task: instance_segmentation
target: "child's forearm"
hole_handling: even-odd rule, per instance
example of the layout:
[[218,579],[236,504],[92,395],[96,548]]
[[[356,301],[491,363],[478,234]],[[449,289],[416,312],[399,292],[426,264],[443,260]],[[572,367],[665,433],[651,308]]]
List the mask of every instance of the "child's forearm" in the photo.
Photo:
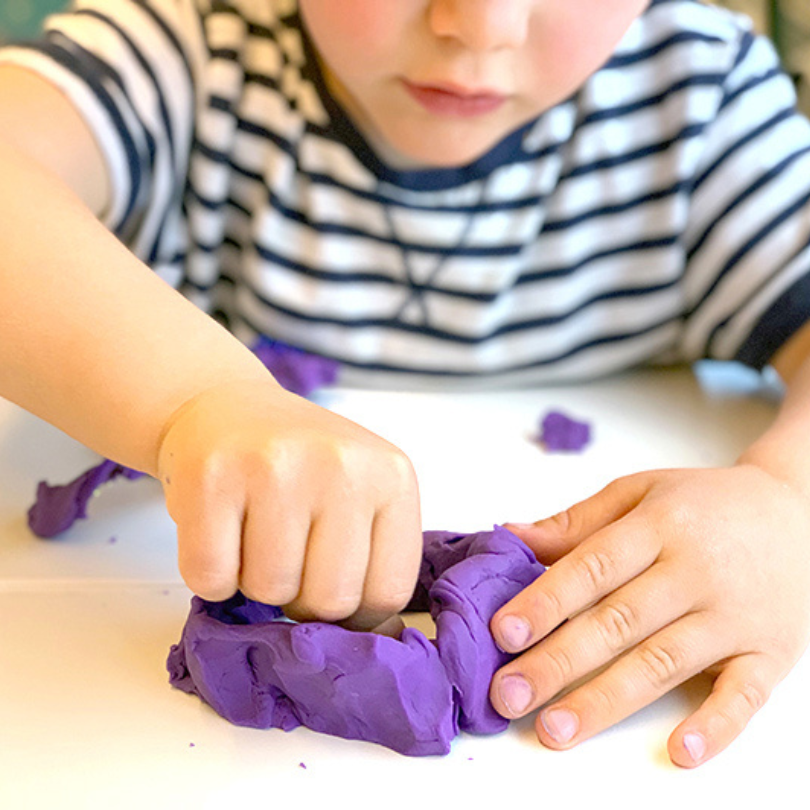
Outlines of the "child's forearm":
[[171,414],[198,392],[239,379],[271,380],[262,366],[240,343],[151,272],[105,229],[85,206],[55,175],[0,140],[0,296],[5,314],[0,319],[0,394],[47,420],[89,446],[128,465],[154,473],[160,437]]

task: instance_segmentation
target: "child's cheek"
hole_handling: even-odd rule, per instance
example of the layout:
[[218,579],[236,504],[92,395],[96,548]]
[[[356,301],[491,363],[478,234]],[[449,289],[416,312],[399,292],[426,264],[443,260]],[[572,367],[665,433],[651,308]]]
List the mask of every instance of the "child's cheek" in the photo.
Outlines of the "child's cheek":
[[358,58],[379,48],[381,43],[388,41],[399,24],[398,20],[402,17],[403,6],[412,4],[410,0],[322,0],[300,0],[300,7],[306,22],[314,37],[327,47],[341,50],[362,49],[354,52]]

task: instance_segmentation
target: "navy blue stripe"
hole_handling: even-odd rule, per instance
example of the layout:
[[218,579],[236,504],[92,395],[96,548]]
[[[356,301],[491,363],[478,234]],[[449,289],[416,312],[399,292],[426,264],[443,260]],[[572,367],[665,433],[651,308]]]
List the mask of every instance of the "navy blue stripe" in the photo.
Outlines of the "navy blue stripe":
[[718,110],[721,111],[742,95],[761,85],[771,82],[773,79],[786,78],[784,73],[779,69],[774,68],[750,78],[738,87],[726,92]]
[[[810,318],[810,302],[805,299],[800,302],[791,302],[790,310],[784,298],[780,296],[781,306],[785,311],[781,314],[771,311],[771,317],[776,317],[777,323],[760,323],[757,332],[764,345],[752,345],[747,341],[751,354],[757,353],[758,359],[751,357],[746,364],[762,368],[782,344],[777,342],[778,337],[785,341],[797,326]],[[723,329],[738,315],[736,311],[713,326],[706,340],[707,353],[711,352]],[[771,282],[773,278],[769,277],[760,281],[756,288],[748,294],[748,300],[754,300]],[[800,247],[793,256],[785,259],[786,267],[808,248],[809,242]],[[782,315],[788,316],[783,320]],[[769,310],[774,310],[772,305]]]
[[228,48],[210,48],[209,54],[211,61],[221,60],[235,63],[239,63],[241,56],[240,52],[236,50]]
[[[91,86],[94,94],[110,118],[122,142],[130,175],[130,195],[120,222],[115,225],[115,233],[122,238],[142,191],[143,177],[140,155],[133,139],[116,104],[104,85],[105,78],[121,88],[120,77],[94,55],[62,36],[60,32],[50,31],[46,41],[39,45],[38,49],[47,55],[60,65],[79,76]],[[57,39],[65,41],[66,45],[58,44]]]
[[258,85],[262,87],[266,88],[275,92],[280,92],[280,86],[278,81],[275,77],[265,74],[245,71],[244,76],[244,81],[246,86],[252,84]]
[[680,142],[699,137],[705,129],[705,124],[688,124],[672,137],[645,145],[621,154],[593,161],[576,165],[561,175],[561,179],[568,179],[622,166],[665,152]]
[[[452,367],[437,367],[419,368],[412,366],[396,366],[391,364],[373,362],[367,363],[335,353],[328,353],[328,347],[318,347],[318,353],[336,360],[347,367],[372,372],[401,373],[411,375],[416,374],[428,377],[465,379],[488,377],[495,379],[554,365],[601,346],[637,340],[653,333],[673,323],[676,318],[667,318],[642,328],[613,335],[605,335],[582,342],[563,352],[550,356],[523,363],[502,366],[492,371],[473,370],[465,371]],[[265,327],[260,327],[241,311],[238,316],[257,334],[266,334],[269,330]],[[413,328],[407,331],[419,332]]]
[[[303,323],[336,326],[351,330],[380,328],[420,335],[456,345],[476,346],[502,336],[557,326],[580,314],[591,307],[603,302],[642,297],[670,289],[676,282],[669,282],[657,285],[610,290],[595,295],[563,313],[506,323],[481,335],[467,335],[422,324],[413,324],[390,317],[369,317],[350,319],[343,317],[310,314],[287,308],[263,295],[252,285],[243,280],[241,282],[263,306]],[[412,292],[410,285],[402,284],[404,294]],[[667,316],[663,323],[672,320],[672,316]],[[656,328],[662,324],[660,320],[656,322]]]
[[663,235],[642,240],[637,240],[607,249],[597,251],[588,255],[576,263],[545,267],[541,269],[524,273],[515,281],[515,286],[535,283],[549,279],[569,276],[582,270],[588,265],[606,258],[634,253],[653,252],[668,250],[677,245],[680,237],[676,234],[663,234]]
[[711,285],[696,304],[687,312],[689,316],[693,315],[711,296],[722,280],[740,261],[775,229],[810,204],[810,191],[809,191],[768,221],[758,230],[731,255],[716,275]]
[[746,189],[741,192],[719,213],[710,221],[692,246],[688,249],[687,256],[690,261],[702,248],[708,238],[733,210],[781,175],[792,164],[801,157],[810,154],[810,145],[789,155],[760,177]]
[[594,219],[613,216],[626,213],[635,209],[682,194],[688,189],[689,184],[683,180],[666,188],[656,189],[635,197],[609,205],[600,206],[585,210],[574,216],[554,219],[549,217],[544,224],[542,232],[553,232],[564,231]]
[[[181,41],[177,37],[174,32],[167,24],[165,20],[151,7],[150,3],[141,1],[138,5],[151,17],[153,21],[161,30],[165,37],[171,44],[180,58],[183,65],[186,71],[186,76],[189,86],[194,86],[194,79],[192,70]],[[201,36],[204,36],[204,22],[201,16],[198,21],[200,29]]]
[[[652,253],[669,250],[679,242],[679,234],[667,233],[645,239],[638,239],[606,249],[597,250],[572,263],[546,266],[533,271],[529,269],[514,280],[514,287],[523,286],[572,275],[584,269],[589,265],[612,257],[637,253]],[[259,244],[244,246],[226,236],[223,242],[237,249],[255,249],[264,261],[320,282],[342,284],[367,284],[371,283],[397,285],[401,281],[386,275],[365,271],[348,271],[339,273],[314,267],[292,259],[267,246]],[[426,285],[420,289],[434,293],[444,294],[470,300],[489,302],[494,301],[498,294],[459,291],[433,285]],[[520,245],[511,247],[503,246],[493,249],[448,251],[453,255],[481,259],[491,258],[507,251],[518,252]],[[219,243],[206,244],[197,243],[195,247],[205,253],[213,254],[220,248]],[[429,248],[425,248],[425,252],[442,255]],[[211,288],[199,287],[199,292]],[[250,212],[241,209],[248,217]]]
[[693,181],[692,192],[697,191],[703,183],[719,169],[726,160],[753,141],[758,140],[766,131],[775,127],[787,120],[791,120],[795,115],[795,111],[789,108],[776,111],[772,116],[753,129],[746,132],[743,136],[732,143],[700,174]]
[[649,60],[674,47],[687,43],[724,43],[721,38],[703,33],[690,31],[683,31],[670,35],[662,40],[647,47],[633,52],[616,54],[605,63],[604,70],[620,70],[632,65]]
[[[442,246],[398,241],[393,234],[378,235],[335,223],[321,223],[315,224],[308,222],[306,216],[294,211],[290,218],[296,220],[314,233],[321,235],[335,235],[361,239],[386,245],[394,245],[404,251],[444,257],[459,256],[471,258],[493,258],[513,256],[521,252],[525,246],[522,242],[482,246],[467,245],[463,246],[456,245]],[[257,243],[256,248],[263,257],[274,255],[272,249]],[[268,194],[268,198],[277,209],[281,204],[274,194]]]
[[810,273],[800,278],[787,290],[772,303],[739,349],[735,358],[740,362],[761,370],[769,363],[775,354],[789,339],[795,333],[810,320]]
[[674,97],[679,93],[698,87],[720,87],[726,75],[722,73],[708,73],[689,76],[672,84],[655,94],[642,98],[630,103],[601,108],[584,116],[579,127],[584,127],[607,120],[613,120],[658,106]]
[[[83,9],[76,13],[93,18],[114,30],[118,35],[129,47],[131,53],[149,79],[155,90],[160,116],[167,141],[169,161],[173,177],[177,169],[177,154],[175,142],[175,136],[170,115],[163,92],[155,72],[126,31],[113,20],[97,11],[92,9]],[[149,253],[145,258],[148,263],[154,262],[157,256],[158,246],[162,241],[166,220],[165,210],[159,220],[159,226]],[[153,166],[156,143],[154,136],[149,132],[149,138],[152,145],[151,153]],[[141,121],[142,129],[146,132],[148,127]],[[174,194],[179,194],[183,187],[179,187]],[[166,204],[171,205],[171,198]]]
[[738,68],[748,56],[757,38],[751,31],[744,30],[740,39],[732,70]]

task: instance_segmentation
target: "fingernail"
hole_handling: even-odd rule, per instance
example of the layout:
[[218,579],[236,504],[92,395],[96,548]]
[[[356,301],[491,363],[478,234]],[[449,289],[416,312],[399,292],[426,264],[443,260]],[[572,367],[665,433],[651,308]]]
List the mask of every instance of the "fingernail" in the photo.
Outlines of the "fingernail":
[[550,709],[543,711],[540,717],[543,726],[547,732],[557,743],[562,744],[568,743],[577,733],[579,725],[577,716],[571,711],[564,709]]
[[507,615],[500,620],[499,625],[500,635],[507,652],[517,652],[526,646],[531,636],[531,629],[527,621],[523,617],[512,615]]
[[533,696],[532,688],[526,679],[520,675],[507,675],[501,681],[499,688],[500,697],[510,714],[517,717],[524,713],[528,708],[532,702]]
[[702,735],[694,732],[690,732],[683,735],[683,745],[687,753],[694,762],[700,762],[703,758],[706,752],[706,741]]

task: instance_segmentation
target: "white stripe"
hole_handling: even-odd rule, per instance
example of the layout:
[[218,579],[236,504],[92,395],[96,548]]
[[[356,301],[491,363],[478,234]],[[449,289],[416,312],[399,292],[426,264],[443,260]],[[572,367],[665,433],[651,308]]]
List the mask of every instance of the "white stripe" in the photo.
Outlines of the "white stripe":
[[127,154],[116,127],[104,106],[85,83],[46,55],[22,48],[7,48],[0,51],[0,64],[9,64],[32,70],[56,87],[72,101],[96,137],[96,141],[105,161],[110,181],[110,195],[106,210],[100,215],[100,219],[110,230],[117,230],[121,223],[131,191]]
[[751,298],[731,319],[728,325],[719,332],[715,344],[715,349],[720,359],[732,358],[736,352],[770,305],[793,284],[810,272],[810,247],[804,251],[777,276],[773,277],[758,294]]

